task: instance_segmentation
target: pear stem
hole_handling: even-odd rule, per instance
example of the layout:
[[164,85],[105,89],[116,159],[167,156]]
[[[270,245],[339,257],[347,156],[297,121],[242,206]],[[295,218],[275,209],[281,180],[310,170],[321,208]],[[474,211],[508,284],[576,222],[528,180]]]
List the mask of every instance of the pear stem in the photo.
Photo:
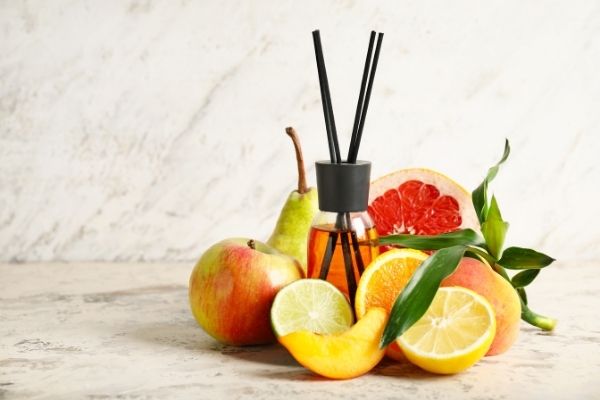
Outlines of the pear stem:
[[287,135],[292,139],[294,145],[296,156],[297,165],[298,171],[298,187],[297,191],[301,194],[307,193],[308,189],[306,180],[306,176],[303,157],[299,139],[298,135],[293,127],[287,127],[285,130]]

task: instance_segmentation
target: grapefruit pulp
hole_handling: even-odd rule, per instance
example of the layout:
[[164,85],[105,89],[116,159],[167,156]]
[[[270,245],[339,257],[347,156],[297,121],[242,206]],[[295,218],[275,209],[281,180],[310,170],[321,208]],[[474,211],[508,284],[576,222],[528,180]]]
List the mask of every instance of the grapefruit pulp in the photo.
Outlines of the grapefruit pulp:
[[472,202],[470,193],[458,184],[442,174],[428,169],[412,168],[397,171],[382,177],[372,182],[370,188],[368,212],[373,220],[380,236],[395,234],[434,235],[466,228],[479,229],[479,223]]

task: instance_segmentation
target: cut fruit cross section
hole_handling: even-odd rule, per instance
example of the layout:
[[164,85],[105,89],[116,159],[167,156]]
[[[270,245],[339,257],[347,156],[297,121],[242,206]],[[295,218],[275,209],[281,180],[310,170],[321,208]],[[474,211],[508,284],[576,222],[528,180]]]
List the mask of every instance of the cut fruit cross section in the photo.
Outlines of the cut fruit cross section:
[[369,197],[368,211],[373,220],[380,235],[404,233],[420,235],[433,235],[465,228],[479,229],[479,223],[473,207],[470,194],[458,184],[442,174],[428,169],[414,168],[400,170],[380,178],[371,183]]
[[[425,252],[411,249],[393,249],[380,255],[371,262],[364,272],[359,282],[355,300],[356,318],[361,319],[371,307],[383,307],[389,314],[396,299],[400,294],[420,264],[429,256]],[[404,358],[401,351],[396,343],[392,342],[386,350],[386,356],[401,362]]]
[[320,334],[334,334],[343,332],[349,329],[353,323],[353,313],[351,307],[346,298],[337,288],[327,281],[316,279],[302,279],[289,284],[279,291],[274,300],[271,310],[271,324],[277,337],[283,336],[296,331],[307,331]]
[[453,374],[469,368],[484,356],[488,350],[495,336],[496,326],[493,308],[485,298],[468,289],[456,286],[439,289],[425,315],[396,340],[408,360],[427,371],[443,374]]

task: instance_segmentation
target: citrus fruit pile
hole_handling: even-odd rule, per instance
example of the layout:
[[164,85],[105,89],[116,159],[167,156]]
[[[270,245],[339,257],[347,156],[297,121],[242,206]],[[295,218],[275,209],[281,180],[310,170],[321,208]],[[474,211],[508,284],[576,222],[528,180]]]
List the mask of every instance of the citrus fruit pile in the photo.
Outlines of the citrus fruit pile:
[[[271,322],[278,340],[301,365],[323,376],[336,379],[352,378],[370,371],[385,355],[400,362],[410,362],[432,373],[451,374],[462,371],[473,365],[489,351],[496,334],[496,317],[494,308],[485,297],[465,287],[453,286],[440,288],[424,315],[412,326],[387,347],[381,348],[382,334],[394,303],[420,265],[430,256],[426,252],[406,248],[398,249],[385,248],[386,251],[373,260],[361,276],[354,301],[357,322],[353,325],[353,313],[348,299],[334,286],[319,279],[301,279],[286,286],[276,295],[271,311]],[[477,228],[478,224],[468,192],[448,178],[435,172],[423,169],[399,170],[372,183],[369,212],[381,234],[409,233],[414,234],[439,234],[467,227]],[[481,262],[481,268],[490,267]]]
[[271,312],[272,324],[279,341],[301,365],[320,375],[335,379],[347,379],[362,375],[375,367],[385,354],[396,360],[406,360],[428,371],[443,374],[453,374],[469,368],[486,354],[495,336],[496,326],[494,310],[485,298],[468,289],[460,287],[447,287],[439,289],[430,307],[424,316],[386,349],[379,348],[382,333],[394,300],[404,287],[419,264],[429,256],[425,253],[409,249],[388,251],[375,259],[365,271],[360,281],[355,304],[358,322],[352,326],[352,315],[349,302],[339,290],[329,283],[316,279],[303,279],[290,284],[280,291],[276,297]]

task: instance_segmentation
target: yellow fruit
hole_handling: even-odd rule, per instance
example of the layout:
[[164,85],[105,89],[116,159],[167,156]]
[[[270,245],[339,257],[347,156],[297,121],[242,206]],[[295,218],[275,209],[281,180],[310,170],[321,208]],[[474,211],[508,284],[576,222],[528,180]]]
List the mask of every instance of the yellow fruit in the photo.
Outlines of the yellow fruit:
[[[361,319],[371,307],[382,307],[389,313],[397,297],[404,288],[418,266],[429,256],[425,252],[411,249],[394,249],[380,255],[371,262],[362,275],[357,289],[355,301],[356,318]],[[387,356],[396,360],[404,360],[403,355],[397,344],[393,342],[386,351]]]
[[344,333],[335,335],[321,335],[306,331],[294,332],[279,338],[280,342],[301,365],[318,374],[333,379],[347,379],[359,376],[371,370],[384,357],[384,350],[379,349],[379,343],[387,321],[387,312],[381,308],[371,308],[361,320]]
[[517,292],[507,281],[494,271],[487,263],[471,258],[463,258],[454,273],[442,281],[441,287],[460,286],[472,290],[486,298],[493,307],[496,318],[496,335],[486,355],[490,356],[502,353],[509,349],[517,339],[519,333],[521,316],[521,305]]
[[452,374],[465,370],[474,364],[486,354],[494,338],[496,329],[495,315],[492,306],[485,298],[470,290],[460,287],[448,287],[439,289],[425,315],[396,340],[408,360],[420,367],[428,371],[441,374]]

